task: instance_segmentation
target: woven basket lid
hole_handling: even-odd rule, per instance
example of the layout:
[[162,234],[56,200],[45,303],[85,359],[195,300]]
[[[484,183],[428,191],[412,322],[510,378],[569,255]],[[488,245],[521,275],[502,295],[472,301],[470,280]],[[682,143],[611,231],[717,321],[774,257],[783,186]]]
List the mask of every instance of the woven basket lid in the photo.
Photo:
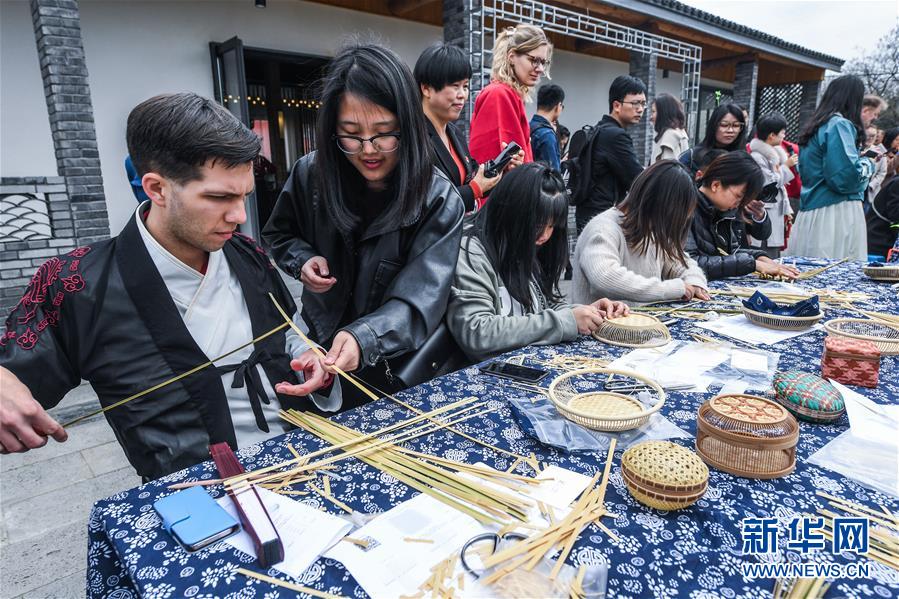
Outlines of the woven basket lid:
[[625,316],[605,320],[603,324],[612,327],[622,327],[632,329],[654,328],[660,325],[664,326],[658,319],[651,315],[636,313],[632,313]]
[[605,320],[593,333],[593,338],[610,344],[631,347],[653,347],[666,344],[671,338],[667,326],[653,316],[646,314],[635,313],[624,316]]
[[678,491],[699,488],[707,484],[709,473],[708,467],[695,453],[681,446],[668,441],[646,441],[633,446],[622,454],[621,468],[626,477],[648,488]]
[[720,417],[729,419],[737,422],[758,425],[776,425],[788,419],[788,413],[782,406],[759,397],[744,395],[721,395],[710,400],[709,404],[714,414]]
[[776,372],[773,381],[773,387],[777,398],[780,402],[814,411],[829,413],[842,413],[845,408],[844,400],[841,395],[831,383],[812,373],[797,371]]

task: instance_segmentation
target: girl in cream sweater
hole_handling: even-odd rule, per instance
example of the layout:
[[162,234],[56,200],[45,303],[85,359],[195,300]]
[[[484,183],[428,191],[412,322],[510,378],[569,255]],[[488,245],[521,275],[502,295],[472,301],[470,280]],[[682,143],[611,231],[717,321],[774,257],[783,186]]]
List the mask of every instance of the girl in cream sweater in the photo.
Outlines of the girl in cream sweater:
[[685,239],[697,201],[697,192],[691,176],[682,165],[672,160],[663,160],[652,165],[635,180],[627,197],[623,202],[593,218],[581,234],[575,250],[572,292],[572,301],[579,303],[589,303],[601,297],[622,301],[633,305],[658,301],[675,300],[708,299],[706,278],[696,262],[687,256],[684,250]]

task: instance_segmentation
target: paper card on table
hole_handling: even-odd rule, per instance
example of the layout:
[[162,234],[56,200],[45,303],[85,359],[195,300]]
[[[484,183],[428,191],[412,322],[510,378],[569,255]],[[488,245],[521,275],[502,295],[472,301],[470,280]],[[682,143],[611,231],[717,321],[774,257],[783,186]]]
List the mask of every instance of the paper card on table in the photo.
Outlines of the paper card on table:
[[729,381],[721,387],[718,393],[719,395],[738,394],[744,394],[748,387],[747,383],[741,380],[736,380],[734,381]]
[[762,372],[767,372],[768,368],[768,356],[763,353],[734,349],[731,355],[731,365],[734,369]]
[[536,479],[545,481],[529,490],[527,495],[535,501],[539,501],[560,509],[567,508],[584,491],[592,478],[551,464],[538,475]]
[[[324,552],[350,531],[352,525],[347,521],[266,489],[257,487],[258,492],[270,515],[284,547],[285,559],[272,567],[294,578],[299,578],[318,558]],[[245,553],[256,556],[252,541],[247,533],[242,531],[224,541]],[[217,500],[228,513],[237,518],[237,512],[230,497],[226,496]]]
[[892,406],[878,404],[863,395],[852,390],[836,381],[828,379],[831,384],[838,390],[843,397],[850,423],[851,429],[854,435],[864,437],[873,442],[886,443],[896,443],[896,431],[899,431],[899,417],[891,410]]
[[697,326],[753,345],[772,345],[812,331],[822,330],[822,326],[818,324],[806,329],[798,331],[785,331],[769,329],[756,325],[747,320],[745,316],[741,314],[712,321],[697,322]]
[[458,553],[467,541],[485,530],[477,521],[425,494],[421,494],[380,515],[369,523],[353,532],[353,537],[370,543],[367,549],[347,542],[338,543],[326,553],[326,557],[340,561],[371,597],[396,597],[415,594],[420,586],[430,576],[432,567],[453,553]]

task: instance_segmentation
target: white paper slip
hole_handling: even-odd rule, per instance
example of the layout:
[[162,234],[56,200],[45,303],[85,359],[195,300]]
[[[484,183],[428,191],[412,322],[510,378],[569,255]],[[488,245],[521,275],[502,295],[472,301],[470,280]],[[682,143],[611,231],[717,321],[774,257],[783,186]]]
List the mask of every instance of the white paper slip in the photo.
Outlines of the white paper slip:
[[590,482],[591,477],[562,468],[551,464],[536,477],[543,481],[540,485],[536,485],[527,491],[530,498],[560,509],[568,508],[575,499],[580,496]]
[[740,394],[745,393],[748,388],[747,384],[741,380],[734,381],[730,381],[723,385],[718,392],[719,395]]
[[831,384],[839,391],[844,400],[853,435],[865,438],[872,442],[888,444],[895,444],[897,433],[899,429],[899,419],[896,415],[895,406],[877,404],[865,396],[850,389],[836,381],[828,379]]
[[785,331],[769,329],[756,325],[747,320],[745,316],[741,314],[710,321],[697,322],[696,326],[754,345],[772,345],[812,331],[821,330],[822,326],[818,324],[806,329],[798,331]]
[[467,541],[485,529],[475,520],[423,493],[382,514],[366,525],[354,531],[352,537],[369,542],[367,549],[348,542],[341,542],[332,547],[324,556],[340,561],[371,597],[396,597],[416,594],[418,588],[431,574],[431,568],[454,552],[458,553]]
[[767,372],[768,368],[768,356],[762,353],[740,350],[735,348],[732,352],[730,365],[734,368],[740,370],[763,372]]
[[[260,496],[280,536],[285,551],[285,559],[272,567],[298,580],[318,558],[324,552],[349,532],[352,525],[347,521],[266,489],[257,487]],[[243,552],[255,557],[256,553],[251,538],[244,530],[225,541]],[[232,516],[239,519],[236,509],[230,497],[226,496],[216,501]]]

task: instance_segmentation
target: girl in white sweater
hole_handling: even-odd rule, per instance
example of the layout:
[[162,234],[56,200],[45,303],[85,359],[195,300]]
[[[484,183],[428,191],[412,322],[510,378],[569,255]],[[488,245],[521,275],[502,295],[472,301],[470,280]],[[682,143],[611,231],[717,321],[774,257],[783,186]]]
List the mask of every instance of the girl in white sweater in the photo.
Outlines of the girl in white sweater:
[[588,303],[602,297],[634,304],[671,300],[709,299],[706,278],[696,262],[685,254],[684,245],[697,201],[697,191],[689,172],[675,160],[663,160],[652,165],[636,178],[625,201],[590,220],[578,240],[574,257],[572,300],[579,303]]

